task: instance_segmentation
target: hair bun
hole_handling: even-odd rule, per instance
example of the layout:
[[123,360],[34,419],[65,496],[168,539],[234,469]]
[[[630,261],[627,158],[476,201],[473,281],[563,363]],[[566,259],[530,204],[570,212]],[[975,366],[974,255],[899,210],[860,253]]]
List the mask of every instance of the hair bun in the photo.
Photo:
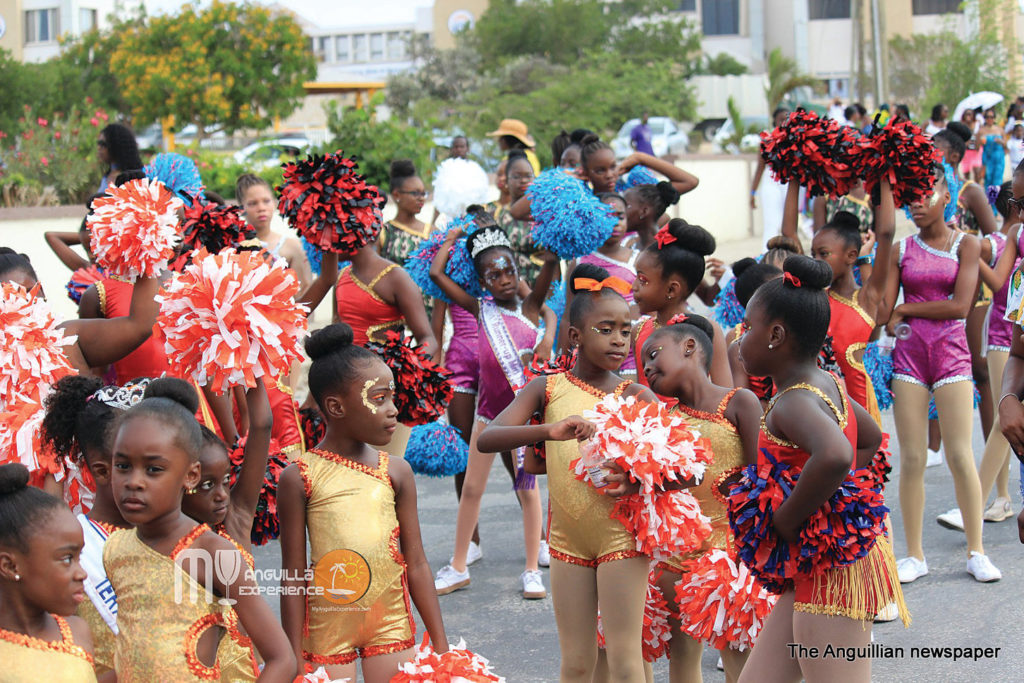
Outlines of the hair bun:
[[973,136],[973,132],[965,124],[960,121],[953,121],[946,124],[946,129],[963,139],[965,143],[969,142]]
[[579,145],[582,147],[592,144],[600,142],[599,136],[592,132],[588,132],[588,134],[584,135],[579,141]]
[[657,191],[660,197],[667,206],[675,205],[679,200],[681,196],[680,192],[668,181],[661,181],[656,184]]
[[529,161],[529,159],[526,153],[523,149],[519,148],[515,148],[508,151],[506,156],[508,164],[516,160],[521,159]]
[[735,262],[731,265],[731,269],[735,278],[739,278],[748,268],[758,263],[754,258],[746,257]]
[[11,463],[0,466],[0,495],[8,495],[27,488],[29,479],[29,471],[25,466],[19,463]]
[[711,322],[706,318],[697,314],[686,314],[678,316],[670,321],[670,325],[682,324],[689,325],[698,329],[705,334],[706,334],[709,340],[714,339],[714,329]]
[[800,255],[794,255],[785,260],[783,270],[799,280],[801,288],[806,288],[823,290],[831,284],[833,277],[832,269],[826,262]]
[[328,326],[314,332],[305,340],[305,351],[313,362],[338,350],[353,345],[354,335],[352,328],[344,322],[340,322]]
[[690,224],[680,218],[674,218],[668,224],[668,232],[678,240],[675,244],[682,248],[702,256],[708,256],[715,252],[716,242],[714,236],[702,227]]
[[397,160],[392,160],[390,167],[390,176],[393,178],[405,178],[415,176],[417,172],[414,163],[408,159],[401,159]]
[[848,211],[843,210],[835,213],[829,222],[838,227],[860,231],[860,221],[855,214]]
[[200,404],[198,394],[192,384],[185,380],[173,377],[163,377],[152,380],[147,386],[142,399],[159,398],[167,399],[179,404],[191,413],[197,413]]
[[609,271],[602,267],[588,263],[580,263],[574,268],[569,277],[568,281],[573,295],[587,290],[578,289],[575,285],[576,278],[587,278],[599,281],[603,280],[609,276]]

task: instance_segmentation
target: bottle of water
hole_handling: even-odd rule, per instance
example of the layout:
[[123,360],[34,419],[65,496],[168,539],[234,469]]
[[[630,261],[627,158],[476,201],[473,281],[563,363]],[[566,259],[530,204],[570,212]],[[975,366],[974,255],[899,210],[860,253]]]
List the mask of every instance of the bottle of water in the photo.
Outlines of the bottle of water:
[[906,321],[902,321],[895,326],[894,331],[895,336],[897,339],[905,341],[911,337],[913,333],[911,326]]

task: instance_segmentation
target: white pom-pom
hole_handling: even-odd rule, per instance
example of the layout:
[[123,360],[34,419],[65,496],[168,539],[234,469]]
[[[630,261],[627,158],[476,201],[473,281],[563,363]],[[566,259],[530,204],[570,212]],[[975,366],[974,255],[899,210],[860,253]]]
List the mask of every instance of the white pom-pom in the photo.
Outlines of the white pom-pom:
[[433,189],[434,206],[437,211],[451,217],[464,215],[467,207],[476,204],[483,205],[488,201],[490,186],[488,175],[476,162],[458,158],[450,158],[441,163],[436,172]]
[[77,337],[65,335],[46,301],[37,295],[37,289],[29,292],[19,285],[6,281],[2,286],[2,301],[0,305],[0,409],[10,408],[14,403],[25,401],[42,402],[51,385],[64,376],[75,373],[62,348],[74,344]]

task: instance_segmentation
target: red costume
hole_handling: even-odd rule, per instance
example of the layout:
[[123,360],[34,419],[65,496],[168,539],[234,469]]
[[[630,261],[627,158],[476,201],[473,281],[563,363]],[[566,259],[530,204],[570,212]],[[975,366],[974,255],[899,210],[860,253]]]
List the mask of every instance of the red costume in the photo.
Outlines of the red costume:
[[340,274],[335,288],[338,317],[353,329],[355,345],[365,346],[368,341],[384,342],[384,330],[403,328],[405,322],[401,312],[397,307],[384,301],[375,291],[376,284],[394,268],[398,268],[397,264],[390,264],[368,283],[363,283],[355,277],[350,266],[346,267]]

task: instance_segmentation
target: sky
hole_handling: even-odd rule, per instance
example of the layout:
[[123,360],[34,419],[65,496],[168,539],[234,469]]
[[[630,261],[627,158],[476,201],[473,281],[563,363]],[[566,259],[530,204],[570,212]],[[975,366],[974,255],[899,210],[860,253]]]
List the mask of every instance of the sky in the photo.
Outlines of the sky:
[[[268,5],[277,4],[288,8],[307,19],[323,26],[362,25],[380,23],[399,23],[412,22],[415,18],[416,7],[432,6],[432,0],[372,0],[373,13],[367,11],[368,5],[365,0],[280,0],[276,3],[263,0],[260,4]],[[150,14],[165,13],[174,13],[185,4],[185,0],[143,0]]]

